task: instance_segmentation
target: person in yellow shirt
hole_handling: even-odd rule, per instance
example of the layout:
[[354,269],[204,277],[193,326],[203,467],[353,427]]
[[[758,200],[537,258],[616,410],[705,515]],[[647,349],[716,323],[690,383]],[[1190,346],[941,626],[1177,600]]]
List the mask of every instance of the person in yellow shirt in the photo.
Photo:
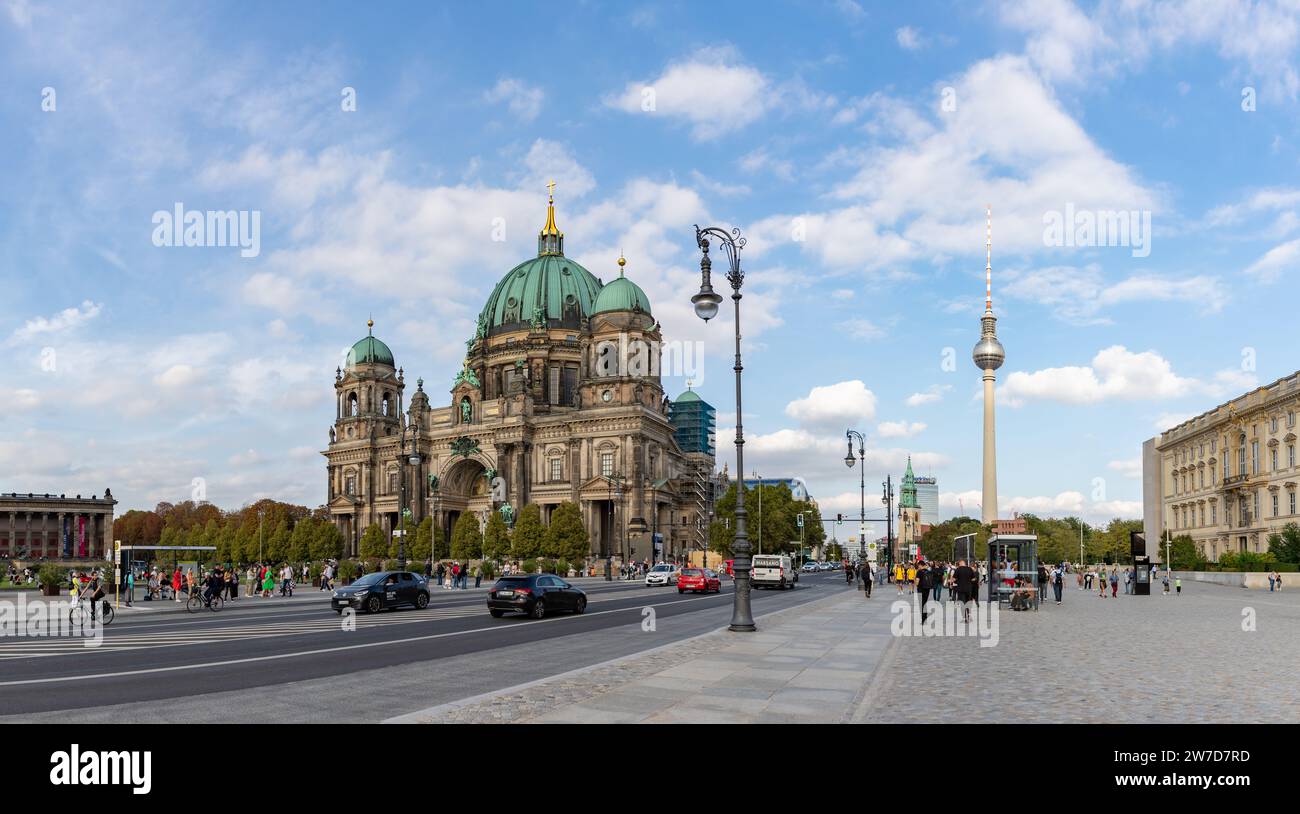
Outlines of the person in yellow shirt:
[[914,564],[910,564],[907,570],[907,581],[909,588],[909,593],[914,594],[916,590],[917,574],[917,570]]
[[902,595],[905,576],[904,566],[900,563],[895,565],[894,574],[894,580],[899,595]]

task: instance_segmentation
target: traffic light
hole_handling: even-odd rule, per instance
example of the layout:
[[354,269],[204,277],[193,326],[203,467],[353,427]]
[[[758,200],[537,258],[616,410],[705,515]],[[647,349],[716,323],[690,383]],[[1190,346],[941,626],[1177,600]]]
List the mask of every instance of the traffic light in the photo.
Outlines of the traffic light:
[[843,519],[843,517],[842,513],[837,513],[837,523],[842,523]]

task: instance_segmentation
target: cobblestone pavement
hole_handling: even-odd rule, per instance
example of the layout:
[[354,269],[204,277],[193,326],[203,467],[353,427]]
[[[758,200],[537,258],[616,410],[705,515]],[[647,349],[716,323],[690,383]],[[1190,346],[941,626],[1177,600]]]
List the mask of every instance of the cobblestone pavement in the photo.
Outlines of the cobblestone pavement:
[[450,704],[400,718],[406,722],[446,723],[543,722],[654,722],[837,721],[849,718],[888,642],[886,602],[865,605],[860,593],[843,591],[829,597],[760,617],[758,633],[738,634],[721,631],[611,663],[553,678],[514,691]]
[[[1195,723],[1300,722],[1300,703],[1294,689],[1300,666],[1300,591],[1275,593],[1184,581],[1182,595],[1163,596],[1157,583],[1153,595],[1099,599],[1096,594],[1066,587],[1063,605],[1046,604],[1039,612],[1001,612],[998,645],[982,649],[974,638],[899,637],[865,720],[888,722],[962,722]],[[1243,612],[1249,607],[1255,611],[1256,631],[1243,631]]]

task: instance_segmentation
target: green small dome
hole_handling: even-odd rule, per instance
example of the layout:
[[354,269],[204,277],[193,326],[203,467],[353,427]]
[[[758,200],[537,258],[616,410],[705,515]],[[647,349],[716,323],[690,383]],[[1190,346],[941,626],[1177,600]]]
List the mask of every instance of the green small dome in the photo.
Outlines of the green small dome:
[[592,314],[619,311],[634,311],[650,314],[650,304],[645,294],[637,285],[627,278],[620,276],[604,286],[600,291],[593,306]]
[[348,353],[346,360],[346,367],[350,369],[359,364],[381,364],[391,366],[395,365],[393,354],[389,348],[380,340],[371,335],[363,338],[354,344]]
[[691,402],[697,402],[701,400],[698,394],[692,390],[689,389],[682,393],[675,401],[676,403]]

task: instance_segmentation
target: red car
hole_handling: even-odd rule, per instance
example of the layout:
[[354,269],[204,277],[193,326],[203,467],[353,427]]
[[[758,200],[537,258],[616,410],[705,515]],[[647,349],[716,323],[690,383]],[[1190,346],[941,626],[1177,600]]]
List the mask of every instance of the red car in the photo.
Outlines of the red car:
[[721,591],[721,580],[717,573],[708,569],[687,568],[682,570],[678,577],[677,583],[679,594],[689,591],[708,593]]

